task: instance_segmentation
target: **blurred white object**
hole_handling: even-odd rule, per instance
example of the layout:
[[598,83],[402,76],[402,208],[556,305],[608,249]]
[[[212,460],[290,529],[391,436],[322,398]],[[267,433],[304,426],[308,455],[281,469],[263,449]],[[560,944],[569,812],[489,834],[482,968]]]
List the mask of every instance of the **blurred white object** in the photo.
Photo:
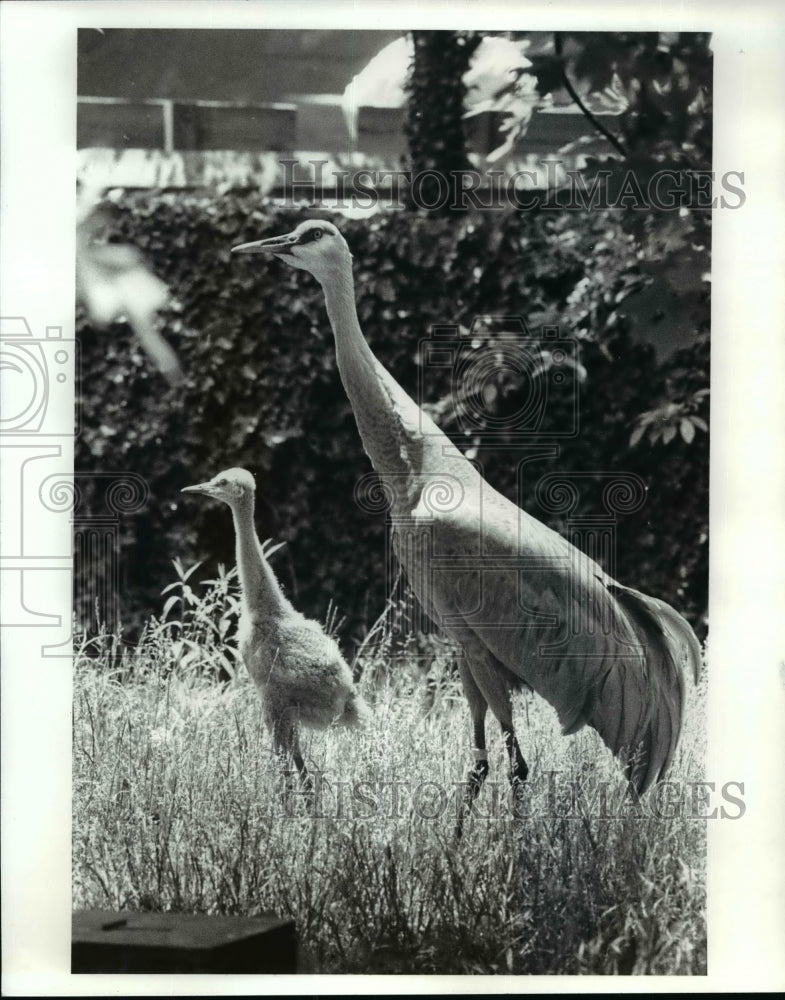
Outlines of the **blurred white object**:
[[405,103],[404,87],[409,65],[413,58],[413,43],[407,36],[403,36],[385,46],[350,82],[343,93],[342,107],[345,119],[353,137],[357,138],[357,121],[359,107],[399,108]]
[[76,257],[76,297],[86,310],[92,323],[103,328],[115,320],[124,319],[130,324],[148,355],[169,381],[175,384],[181,380],[182,374],[177,356],[157,330],[155,314],[169,302],[169,287],[148,269],[140,252],[130,245],[97,242],[96,237],[104,222],[104,217],[99,206],[100,194],[92,189],[81,192],[77,210]]
[[[512,149],[516,140],[523,134],[534,110],[550,104],[550,99],[541,97],[536,90],[536,78],[528,71],[533,63],[523,54],[529,45],[528,40],[513,41],[499,36],[485,36],[476,49],[463,79],[467,89],[464,117],[468,118],[486,111],[501,113],[507,116],[500,128],[506,135],[505,142],[487,156],[488,162],[494,162]],[[413,41],[407,36],[402,36],[386,46],[353,78],[344,91],[342,105],[344,116],[353,138],[357,138],[358,111],[360,107],[401,108],[406,101],[405,86],[409,66],[414,56]]]

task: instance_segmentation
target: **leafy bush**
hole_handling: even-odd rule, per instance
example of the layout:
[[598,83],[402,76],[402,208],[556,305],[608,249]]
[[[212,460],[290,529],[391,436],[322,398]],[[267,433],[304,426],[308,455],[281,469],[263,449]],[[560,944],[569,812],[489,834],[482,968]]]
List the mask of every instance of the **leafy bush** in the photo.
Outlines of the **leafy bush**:
[[[174,304],[165,315],[163,333],[180,358],[186,377],[183,386],[170,387],[151,367],[122,322],[98,332],[80,312],[77,328],[82,347],[81,422],[75,463],[81,472],[135,471],[148,481],[151,499],[145,511],[123,522],[123,621],[131,635],[150,611],[158,611],[172,558],[203,563],[201,573],[213,576],[217,562],[234,563],[230,514],[213,504],[182,502],[179,489],[235,464],[247,467],[257,476],[257,525],[260,537],[288,541],[276,568],[294,603],[306,613],[323,620],[330,599],[347,619],[350,636],[359,641],[385,603],[385,525],[383,516],[362,512],[353,500],[355,481],[370,470],[339,375],[320,287],[312,278],[275,261],[230,257],[231,245],[287,231],[314,210],[265,204],[257,195],[131,192],[117,196],[110,236],[139,247],[174,294]],[[362,221],[336,220],[353,250],[360,323],[375,353],[416,399],[422,371],[419,345],[434,324],[455,323],[467,329],[478,315],[520,315],[535,333],[542,323],[560,323],[562,335],[578,338],[587,378],[581,385],[580,433],[562,445],[559,457],[534,462],[519,496],[512,452],[457,434],[458,444],[472,447],[490,482],[544,520],[535,498],[536,480],[548,471],[633,471],[650,487],[646,506],[619,522],[615,573],[621,580],[672,602],[700,627],[707,596],[708,449],[706,432],[630,443],[637,416],[657,410],[676,384],[690,397],[708,385],[708,336],[704,333],[665,366],[656,364],[654,348],[631,337],[624,306],[643,282],[632,242],[612,212],[562,212],[543,209],[524,213],[469,215],[457,221],[393,212]],[[450,398],[450,372],[428,370],[424,400],[435,405]],[[602,512],[600,492],[581,497],[580,515]],[[504,408],[517,388],[500,383],[496,406]],[[85,485],[82,501],[89,516],[92,495]],[[447,407],[444,424],[450,434],[457,430]]]

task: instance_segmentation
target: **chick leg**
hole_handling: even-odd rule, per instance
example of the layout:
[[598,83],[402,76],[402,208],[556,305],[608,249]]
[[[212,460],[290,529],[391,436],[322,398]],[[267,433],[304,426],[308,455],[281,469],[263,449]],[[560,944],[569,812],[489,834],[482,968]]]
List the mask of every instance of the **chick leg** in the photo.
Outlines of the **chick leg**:
[[[291,758],[298,772],[300,790],[304,793],[308,807],[312,806],[314,792],[312,779],[305,765],[300,748],[299,739],[296,723],[290,713],[285,713],[274,721],[273,728],[274,743],[276,751],[282,758],[285,764]],[[287,774],[287,794],[293,792],[292,783],[288,779],[289,772]]]

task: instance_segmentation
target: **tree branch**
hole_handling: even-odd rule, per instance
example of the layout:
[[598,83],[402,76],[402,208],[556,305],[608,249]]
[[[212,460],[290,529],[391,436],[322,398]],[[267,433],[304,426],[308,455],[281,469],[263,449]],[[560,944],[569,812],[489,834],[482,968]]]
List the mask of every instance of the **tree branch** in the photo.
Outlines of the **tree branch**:
[[628,154],[622,142],[600,122],[592,112],[588,109],[579,96],[567,74],[563,54],[562,38],[560,32],[554,32],[555,52],[561,63],[561,75],[563,83],[570,96],[595,129],[612,144],[619,154],[626,158]]

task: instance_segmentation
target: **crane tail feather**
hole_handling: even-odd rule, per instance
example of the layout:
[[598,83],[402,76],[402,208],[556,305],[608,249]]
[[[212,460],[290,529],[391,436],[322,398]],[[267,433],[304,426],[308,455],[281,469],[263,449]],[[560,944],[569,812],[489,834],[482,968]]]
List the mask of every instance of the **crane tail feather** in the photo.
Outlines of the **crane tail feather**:
[[586,719],[598,732],[612,752],[622,760],[627,777],[635,791],[641,794],[668,772],[680,735],[685,697],[685,673],[692,675],[697,684],[702,664],[700,644],[688,623],[670,605],[634,590],[606,580],[605,586],[625,614],[644,653],[642,665],[626,661],[614,665],[587,706]]

